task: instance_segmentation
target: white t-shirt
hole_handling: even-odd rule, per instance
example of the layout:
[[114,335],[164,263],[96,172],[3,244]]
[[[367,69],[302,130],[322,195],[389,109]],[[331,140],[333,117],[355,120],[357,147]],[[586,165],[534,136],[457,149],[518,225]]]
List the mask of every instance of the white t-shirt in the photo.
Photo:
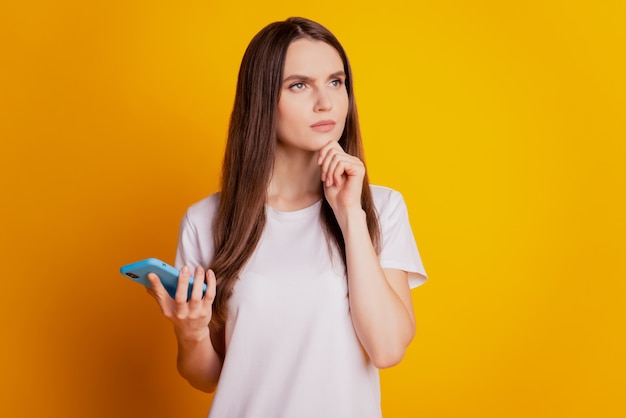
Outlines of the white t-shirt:
[[[334,250],[332,259],[320,221],[321,200],[311,206],[294,212],[280,212],[266,205],[266,225],[256,249],[244,268],[228,302],[229,312],[225,330],[226,355],[218,385],[209,414],[210,418],[371,418],[381,417],[379,372],[364,353],[353,327],[349,309],[347,278],[338,251]],[[425,279],[425,273],[411,229],[405,204],[401,194],[389,188],[370,186],[382,231],[382,245],[379,257],[382,267],[408,271],[411,287],[418,287]],[[209,267],[213,254],[212,223],[219,197],[214,194],[190,207],[181,224],[176,266]]]

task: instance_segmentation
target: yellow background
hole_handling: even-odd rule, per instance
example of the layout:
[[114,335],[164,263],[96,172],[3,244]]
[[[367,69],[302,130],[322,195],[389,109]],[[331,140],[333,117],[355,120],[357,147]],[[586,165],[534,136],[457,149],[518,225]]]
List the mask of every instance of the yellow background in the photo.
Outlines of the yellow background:
[[179,220],[188,205],[215,191],[239,63],[247,43],[266,23],[299,14],[320,21],[339,37],[351,58],[371,180],[401,190],[409,206],[412,225],[430,280],[413,293],[418,332],[401,365],[381,373],[385,417],[624,417],[626,270],[625,174],[626,146],[626,7],[623,1],[434,1],[334,2],[185,1],[181,2],[129,1],[84,2],[64,0],[7,2],[0,6],[0,123],[2,300],[0,416],[9,417],[202,417],[207,413],[211,397],[191,389],[175,372],[175,343],[169,324],[143,289],[118,274],[119,265],[152,255],[173,262]]

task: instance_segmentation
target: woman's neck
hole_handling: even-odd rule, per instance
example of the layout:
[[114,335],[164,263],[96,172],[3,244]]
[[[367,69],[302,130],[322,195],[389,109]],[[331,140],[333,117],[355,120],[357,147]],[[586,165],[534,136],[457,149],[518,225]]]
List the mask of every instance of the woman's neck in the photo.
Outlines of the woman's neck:
[[268,191],[268,204],[275,209],[282,211],[293,211],[305,208],[317,202],[322,196],[320,167],[317,163],[317,152],[291,149],[286,149],[279,145],[276,152],[273,170]]

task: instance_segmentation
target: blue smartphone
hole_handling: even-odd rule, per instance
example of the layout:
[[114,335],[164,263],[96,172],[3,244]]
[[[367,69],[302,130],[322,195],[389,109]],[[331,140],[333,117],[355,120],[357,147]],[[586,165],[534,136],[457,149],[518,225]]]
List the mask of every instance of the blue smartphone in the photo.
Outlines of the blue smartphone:
[[[147,276],[151,272],[158,275],[164,287],[172,298],[174,299],[178,282],[179,270],[172,266],[156,258],[149,258],[144,260],[138,261],[121,267],[120,271],[122,275],[151,289],[150,281],[148,281]],[[193,280],[193,275],[190,279],[187,300],[191,296]],[[206,289],[206,283],[203,283],[203,296]]]

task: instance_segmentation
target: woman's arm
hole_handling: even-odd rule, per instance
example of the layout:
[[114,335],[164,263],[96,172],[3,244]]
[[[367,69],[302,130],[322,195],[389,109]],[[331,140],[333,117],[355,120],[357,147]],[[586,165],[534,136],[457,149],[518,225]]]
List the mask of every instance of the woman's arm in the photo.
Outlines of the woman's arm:
[[414,334],[415,324],[407,272],[395,269],[382,269],[371,240],[365,219],[365,213],[361,210],[346,214],[344,221],[340,224],[345,242],[350,307],[353,325],[361,342],[375,366],[379,368],[390,367],[400,362]]
[[414,335],[415,325],[407,273],[401,270],[382,268],[370,237],[366,221],[366,216],[361,206],[361,197],[365,168],[362,162],[356,157],[346,154],[337,142],[331,142],[320,150],[318,162],[321,167],[321,179],[324,184],[324,194],[332,208],[341,230],[345,241],[350,310],[354,327],[360,341],[375,366],[381,368],[393,366],[401,360],[408,345]]
[[[212,305],[215,295],[216,280],[213,272],[209,269],[205,274],[202,268],[196,267],[191,296],[187,302],[190,273],[189,268],[185,266],[181,269],[175,299],[171,298],[161,283],[157,275],[152,273],[148,277],[152,286],[148,291],[157,301],[165,317],[173,323],[178,346],[177,368],[182,377],[186,379],[192,386],[206,392],[213,392],[216,387],[222,367],[221,359],[215,351],[212,344],[208,327],[212,314]],[[206,279],[207,289],[203,297],[202,293],[202,285]]]

